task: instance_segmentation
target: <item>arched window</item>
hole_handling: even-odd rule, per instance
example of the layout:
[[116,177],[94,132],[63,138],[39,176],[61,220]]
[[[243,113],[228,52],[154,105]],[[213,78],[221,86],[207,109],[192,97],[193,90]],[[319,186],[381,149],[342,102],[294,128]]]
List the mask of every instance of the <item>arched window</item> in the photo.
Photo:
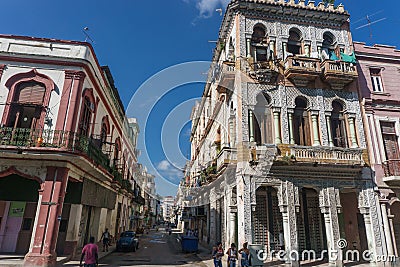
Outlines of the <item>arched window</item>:
[[28,72],[15,74],[6,81],[5,86],[9,91],[3,113],[1,124],[10,127],[15,127],[33,129],[43,128],[46,115],[46,111],[49,103],[52,91],[55,89],[55,83],[47,76],[38,72],[34,69]]
[[261,93],[257,97],[257,101],[254,112],[254,135],[255,141],[257,145],[266,144],[273,144],[272,124],[272,120],[270,108],[270,102],[268,96]]
[[16,90],[11,102],[10,111],[8,118],[7,125],[8,127],[21,128],[27,128],[32,129],[37,127],[37,121],[40,117],[43,110],[43,105],[46,89],[44,85],[40,83],[36,82],[23,82],[17,85]]
[[332,33],[328,32],[326,32],[323,34],[322,53],[324,53],[324,58],[331,58],[335,52],[335,45],[334,47],[335,42],[335,38]]
[[346,128],[344,116],[343,111],[343,106],[340,102],[336,101],[333,101],[332,106],[331,123],[333,144],[337,147],[348,147],[347,137],[346,132]]
[[252,37],[252,42],[259,43],[263,43],[261,42],[265,41],[266,36],[266,32],[265,28],[261,25],[256,25],[253,30]]
[[289,37],[287,47],[287,52],[293,55],[298,55],[302,53],[302,37],[301,32],[297,29],[294,28],[289,31]]
[[307,109],[307,102],[304,98],[298,97],[297,97],[295,101],[294,119],[293,123],[294,135],[295,144],[305,146],[311,146],[309,117]]
[[79,134],[86,136],[89,136],[90,128],[90,124],[92,116],[93,111],[94,113],[94,108],[93,104],[88,97],[84,97],[84,99],[82,105],[82,111],[81,120],[79,126]]
[[256,25],[253,30],[251,41],[252,45],[252,53],[255,58],[254,57],[255,62],[263,61],[267,61],[268,59],[268,49],[269,49],[266,31],[263,25]]
[[114,167],[118,168],[120,158],[121,146],[121,142],[119,137],[115,139],[114,157]]
[[107,137],[109,133],[110,129],[109,120],[108,121],[108,116],[104,116],[102,120],[100,136],[101,146],[103,146],[107,141]]

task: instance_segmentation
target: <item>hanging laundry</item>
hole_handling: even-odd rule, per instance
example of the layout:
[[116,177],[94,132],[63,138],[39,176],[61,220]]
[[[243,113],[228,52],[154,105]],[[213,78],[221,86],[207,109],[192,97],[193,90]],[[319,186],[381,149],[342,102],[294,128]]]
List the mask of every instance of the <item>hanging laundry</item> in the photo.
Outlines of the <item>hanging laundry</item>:
[[329,51],[330,55],[329,59],[330,57],[330,60],[336,61],[339,60],[339,59],[336,54],[332,51]]
[[353,51],[350,55],[344,54],[346,53],[341,52],[341,55],[342,61],[355,64],[356,63],[356,59],[355,54]]

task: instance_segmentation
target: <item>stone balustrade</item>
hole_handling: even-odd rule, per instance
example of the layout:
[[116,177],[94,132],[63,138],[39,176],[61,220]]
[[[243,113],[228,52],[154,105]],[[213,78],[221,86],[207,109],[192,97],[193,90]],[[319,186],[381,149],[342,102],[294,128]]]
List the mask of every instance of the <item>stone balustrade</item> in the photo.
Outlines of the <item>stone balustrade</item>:
[[320,147],[290,147],[290,156],[294,158],[297,162],[307,162],[330,163],[337,163],[353,165],[361,165],[365,164],[363,155],[364,149],[356,148],[342,148]]

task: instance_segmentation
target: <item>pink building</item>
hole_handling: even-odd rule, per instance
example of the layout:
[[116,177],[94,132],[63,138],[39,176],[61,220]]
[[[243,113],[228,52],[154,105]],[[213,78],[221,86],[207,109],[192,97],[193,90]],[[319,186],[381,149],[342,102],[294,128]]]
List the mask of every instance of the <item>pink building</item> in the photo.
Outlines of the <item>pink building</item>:
[[364,114],[364,122],[371,165],[375,173],[376,183],[380,192],[380,202],[382,213],[382,219],[388,255],[394,255],[398,257],[400,253],[400,154],[399,146],[400,126],[400,95],[399,86],[400,64],[400,51],[392,46],[381,45],[367,46],[363,43],[354,43],[356,54],[359,64],[358,68],[359,78],[359,92]]
[[27,266],[44,266],[55,265],[56,255],[72,255],[93,236],[98,240],[106,227],[115,237],[119,233],[132,227],[132,210],[140,210],[144,202],[141,191],[141,182],[135,180],[137,156],[136,142],[139,129],[135,119],[127,119],[109,68],[100,66],[91,45],[87,43],[27,37],[0,35],[0,42],[0,245],[0,253],[13,253],[26,254],[25,259]]

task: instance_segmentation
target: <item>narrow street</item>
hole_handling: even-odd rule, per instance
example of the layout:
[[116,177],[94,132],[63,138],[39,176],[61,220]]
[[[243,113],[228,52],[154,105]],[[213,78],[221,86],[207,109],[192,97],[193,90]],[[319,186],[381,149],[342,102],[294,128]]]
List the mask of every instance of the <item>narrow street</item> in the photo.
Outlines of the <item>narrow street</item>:
[[[181,267],[191,266],[206,267],[210,265],[204,263],[195,253],[183,253],[181,249],[181,245],[177,234],[168,235],[161,227],[159,231],[152,230],[148,233],[139,238],[139,249],[135,252],[114,252],[104,257],[99,260],[99,266],[143,266],[141,267],[150,266],[183,266]],[[61,266],[78,266],[79,262],[75,260],[64,264]],[[115,249],[114,245],[111,249]]]

